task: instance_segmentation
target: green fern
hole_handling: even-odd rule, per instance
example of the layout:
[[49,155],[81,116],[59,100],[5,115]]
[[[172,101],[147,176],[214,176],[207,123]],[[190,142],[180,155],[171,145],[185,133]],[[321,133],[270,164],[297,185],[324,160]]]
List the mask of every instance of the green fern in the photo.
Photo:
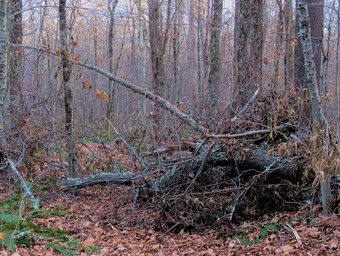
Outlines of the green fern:
[[[60,229],[51,229],[46,227],[46,226],[34,224],[31,220],[46,216],[59,215],[70,215],[70,213],[60,207],[53,210],[36,209],[29,212],[23,218],[12,212],[18,210],[12,206],[19,206],[20,201],[13,198],[9,198],[11,199],[0,202],[0,207],[5,208],[0,211],[0,232],[2,235],[3,239],[0,238],[0,247],[15,251],[17,245],[24,246],[31,246],[35,237],[54,238],[55,240],[46,245],[46,248],[51,248],[63,255],[77,255],[79,251],[84,251],[90,253],[101,252],[98,246],[89,247],[82,245],[80,241],[72,238],[68,232]],[[18,236],[18,234],[22,234],[24,232],[24,236]],[[15,195],[16,198],[19,195]]]
[[0,225],[5,224],[12,223],[16,223],[20,221],[21,220],[22,220],[20,216],[16,214],[1,212],[0,210]]

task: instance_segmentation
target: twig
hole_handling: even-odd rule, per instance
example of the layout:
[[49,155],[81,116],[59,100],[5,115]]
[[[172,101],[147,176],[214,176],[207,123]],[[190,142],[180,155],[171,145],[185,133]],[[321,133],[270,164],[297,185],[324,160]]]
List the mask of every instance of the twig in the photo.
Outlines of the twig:
[[286,225],[282,225],[286,230],[293,233],[297,241],[300,245],[302,244],[302,240],[298,233],[291,225],[287,224]]
[[198,177],[202,172],[207,160],[207,159],[215,145],[215,143],[212,143],[209,148],[208,148],[204,157],[200,166],[200,167],[195,176],[191,182],[186,189],[184,193],[185,195],[191,187],[195,182]]
[[110,125],[113,130],[117,135],[123,143],[128,151],[129,151],[131,155],[133,155],[143,166],[144,164],[144,162],[139,156],[131,147],[128,143],[115,127],[113,125],[111,121],[106,118],[108,117],[105,117],[106,120]]
[[13,237],[15,240],[19,240],[28,235],[30,231],[22,231],[24,232],[20,232],[20,233],[13,236]]
[[269,133],[274,130],[281,130],[286,128],[290,126],[288,125],[279,125],[279,126],[272,128],[274,129],[269,129],[255,130],[242,133],[234,134],[213,134],[207,137],[209,137],[215,139],[224,138],[228,138],[226,139],[233,138],[240,138],[252,135],[262,134],[266,134]]
[[240,193],[239,193],[234,202],[233,207],[229,215],[229,220],[232,221],[234,214],[234,213],[236,210],[237,205],[241,197],[242,199],[243,195],[247,190],[244,190]]
[[132,211],[133,214],[135,212],[135,208],[137,203],[137,200],[139,196],[140,188],[137,187],[136,190],[133,202]]
[[33,195],[29,188],[25,182],[23,178],[19,172],[16,167],[16,165],[11,159],[7,159],[7,163],[8,162],[13,173],[16,175],[20,182],[23,189],[24,189],[25,193],[24,195],[27,195],[31,197],[31,199],[34,209],[39,209],[39,199],[36,199]]
[[166,235],[170,232],[172,231],[170,230],[172,230],[176,227],[181,224],[184,224],[180,222],[175,223],[171,228],[170,228],[165,232],[164,233],[161,237],[157,239],[160,243]]
[[236,116],[231,119],[232,123],[233,122],[235,121],[247,111],[250,107],[253,102],[256,98],[260,90],[260,88],[258,88],[250,99],[245,105],[240,112],[235,115]]
[[255,177],[245,189],[239,194],[235,200],[235,202],[232,210],[230,214],[230,220],[232,220],[235,210],[236,212],[237,204],[244,196],[249,190],[258,178],[263,175],[269,172],[272,168],[273,167],[280,161],[278,160],[276,160],[273,162],[268,166],[266,168],[264,171],[257,175]]

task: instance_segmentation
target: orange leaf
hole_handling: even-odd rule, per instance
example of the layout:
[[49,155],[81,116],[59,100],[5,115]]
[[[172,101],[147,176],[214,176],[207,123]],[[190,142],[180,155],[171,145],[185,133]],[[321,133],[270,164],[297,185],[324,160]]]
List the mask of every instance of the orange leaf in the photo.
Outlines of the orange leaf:
[[106,106],[109,102],[109,97],[107,93],[103,91],[101,91],[97,89],[96,90],[96,98],[100,98],[104,101],[105,101]]
[[91,89],[92,87],[91,83],[87,80],[83,81],[82,85],[82,89]]
[[0,233],[0,239],[4,239],[4,238],[6,235],[6,233]]
[[70,43],[70,44],[74,46],[77,46],[79,41],[77,40],[75,40]]
[[72,62],[75,62],[80,60],[80,57],[78,56],[72,56],[71,59]]

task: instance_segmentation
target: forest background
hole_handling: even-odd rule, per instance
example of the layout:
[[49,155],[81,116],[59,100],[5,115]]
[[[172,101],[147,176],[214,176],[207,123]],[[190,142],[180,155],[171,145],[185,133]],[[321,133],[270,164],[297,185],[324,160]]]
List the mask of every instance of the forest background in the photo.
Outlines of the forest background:
[[[3,198],[9,198],[16,181],[20,183],[21,199],[29,196],[32,202],[18,212],[19,222],[27,219],[27,211],[40,209],[45,193],[34,193],[35,186],[42,188],[42,183],[55,178],[48,194],[91,189],[95,184],[119,184],[117,190],[126,189],[121,184],[128,184],[134,192],[134,196],[125,195],[126,200],[132,200],[133,209],[147,205],[160,215],[154,218],[156,231],[200,230],[202,226],[214,227],[221,219],[229,220],[225,227],[281,212],[298,210],[287,201],[303,205],[315,210],[315,205],[322,205],[324,216],[339,216],[339,152],[340,120],[339,72],[340,2],[335,0],[269,0],[239,1],[207,0],[89,1],[79,0],[41,1],[0,0],[0,99],[1,159],[5,188]],[[11,230],[6,225],[0,230],[4,237],[12,237],[3,245],[14,250],[18,244],[15,236],[32,229]],[[2,209],[0,217],[11,223],[6,217],[18,214]],[[29,232],[22,237],[33,239]],[[70,243],[64,249],[74,249]],[[178,202],[178,198],[183,199],[184,205]],[[202,193],[198,198],[195,193]]]

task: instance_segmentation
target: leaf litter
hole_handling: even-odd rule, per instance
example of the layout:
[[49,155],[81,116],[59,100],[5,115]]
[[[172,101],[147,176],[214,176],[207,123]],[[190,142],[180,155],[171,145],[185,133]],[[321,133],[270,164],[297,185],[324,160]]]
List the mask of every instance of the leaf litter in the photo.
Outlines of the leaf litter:
[[[335,256],[339,255],[340,227],[339,215],[331,216],[323,216],[317,207],[310,211],[308,207],[302,206],[298,212],[278,213],[272,217],[265,217],[261,220],[244,222],[233,226],[233,235],[229,234],[223,235],[216,227],[189,231],[183,229],[178,232],[164,231],[157,230],[160,211],[152,203],[152,199],[134,202],[136,193],[134,187],[106,184],[108,185],[97,185],[70,192],[50,191],[50,195],[43,203],[43,210],[65,209],[70,215],[42,215],[32,221],[37,224],[41,224],[51,229],[59,229],[67,231],[81,242],[83,246],[91,247],[96,245],[100,248],[100,252],[90,253],[80,249],[78,255],[170,255],[206,255],[210,256],[221,255],[319,255]],[[51,256],[60,254],[51,248],[45,247],[53,238],[36,237],[31,247],[18,246],[14,253],[1,248],[0,255],[7,255],[18,256],[22,255]],[[2,173],[0,184],[0,200],[8,199],[13,190]],[[131,159],[121,154],[113,157],[130,170],[133,166]],[[283,228],[288,225],[291,229]],[[276,223],[275,229],[272,223]]]

